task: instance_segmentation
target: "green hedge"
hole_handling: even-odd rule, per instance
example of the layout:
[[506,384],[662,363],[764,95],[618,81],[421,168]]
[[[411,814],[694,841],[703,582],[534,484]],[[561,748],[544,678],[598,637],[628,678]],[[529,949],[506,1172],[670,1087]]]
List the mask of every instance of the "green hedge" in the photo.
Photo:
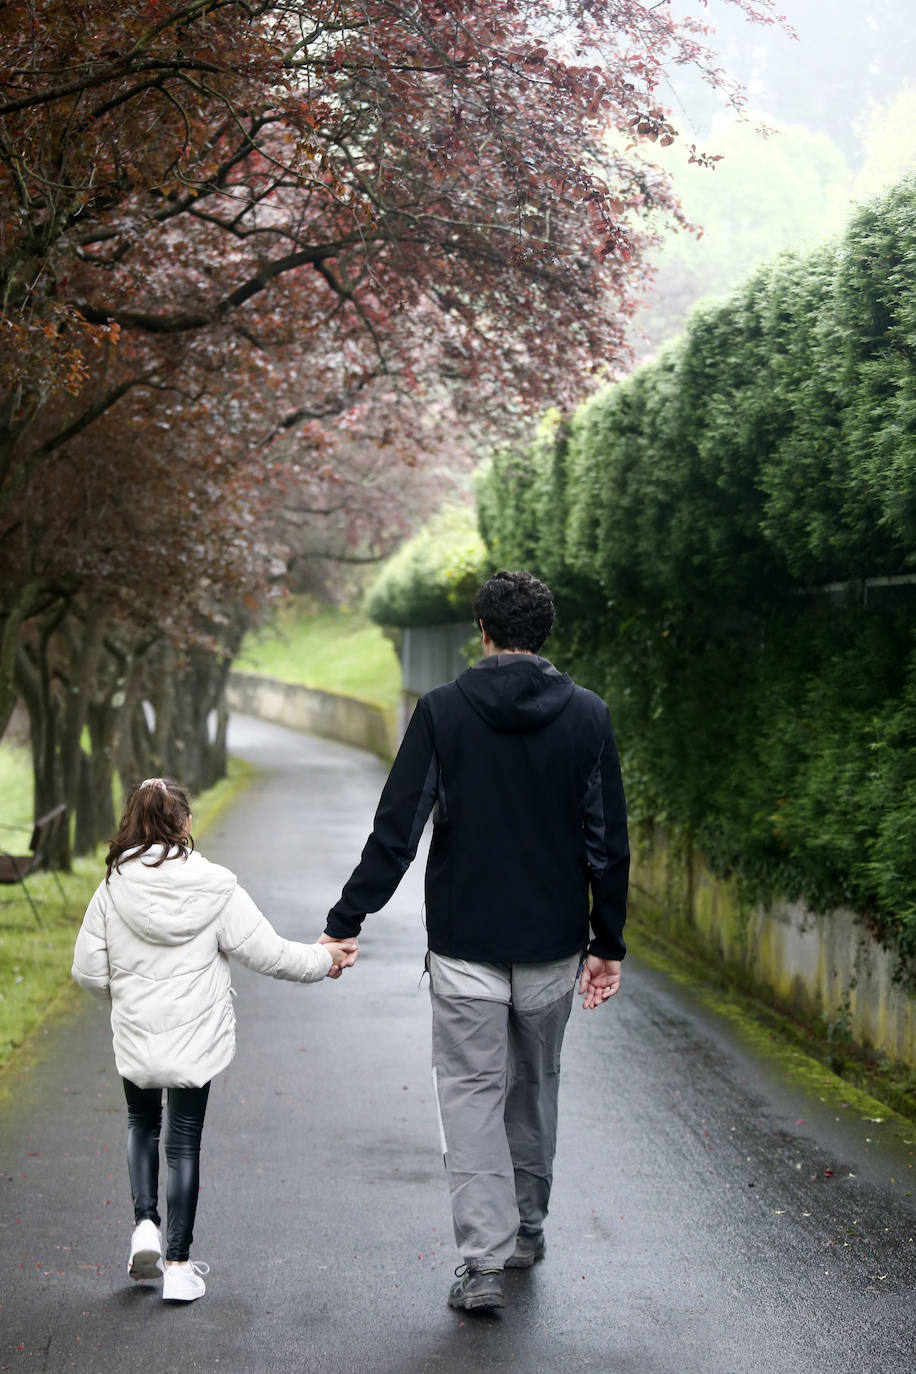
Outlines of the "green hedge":
[[389,559],[367,591],[366,609],[370,618],[381,625],[400,628],[447,623],[470,619],[474,593],[490,571],[487,551],[478,532],[476,517],[472,506],[452,506],[444,509]]
[[809,255],[782,255],[726,300],[699,308],[684,337],[652,363],[582,406],[568,422],[545,425],[528,453],[499,453],[480,479],[479,510],[482,533],[496,562],[535,569],[554,585],[559,605],[556,656],[612,702],[634,814],[688,828],[721,872],[739,874],[750,896],[800,896],[819,909],[849,904],[898,955],[908,979],[916,966],[916,648],[913,629],[916,586],[863,587],[863,580],[912,573],[916,548],[916,176],[890,193],[856,212],[842,241]]

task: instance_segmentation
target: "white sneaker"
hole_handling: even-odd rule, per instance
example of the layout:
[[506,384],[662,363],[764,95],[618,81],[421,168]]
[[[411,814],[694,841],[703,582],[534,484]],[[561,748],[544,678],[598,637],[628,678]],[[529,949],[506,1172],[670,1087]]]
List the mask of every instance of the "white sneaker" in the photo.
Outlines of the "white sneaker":
[[161,1233],[159,1229],[151,1219],[145,1219],[136,1226],[132,1236],[128,1268],[129,1277],[133,1280],[158,1279],[162,1275],[164,1268]]
[[192,1260],[181,1263],[170,1263],[166,1265],[163,1280],[162,1298],[167,1301],[190,1302],[200,1298],[206,1293],[206,1287],[202,1275],[209,1273],[209,1267],[206,1263]]

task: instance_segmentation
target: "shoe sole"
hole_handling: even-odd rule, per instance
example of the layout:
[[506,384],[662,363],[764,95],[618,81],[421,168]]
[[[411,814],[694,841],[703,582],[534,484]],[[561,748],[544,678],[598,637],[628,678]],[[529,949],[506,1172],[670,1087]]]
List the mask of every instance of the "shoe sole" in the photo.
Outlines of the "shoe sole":
[[160,1252],[152,1250],[140,1250],[130,1259],[128,1272],[131,1279],[137,1281],[161,1278],[164,1272],[164,1266]]
[[482,1294],[455,1300],[449,1299],[449,1306],[456,1310],[463,1310],[467,1311],[476,1310],[497,1309],[505,1307],[504,1295],[500,1294]]
[[529,1269],[544,1258],[544,1252],[533,1255],[529,1258],[510,1257],[505,1264],[505,1268],[520,1269]]

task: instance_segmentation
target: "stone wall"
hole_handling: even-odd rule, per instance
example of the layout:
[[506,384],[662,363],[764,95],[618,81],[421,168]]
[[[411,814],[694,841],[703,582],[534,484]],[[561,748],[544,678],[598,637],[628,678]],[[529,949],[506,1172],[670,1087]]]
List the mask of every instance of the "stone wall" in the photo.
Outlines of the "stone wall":
[[744,980],[767,994],[775,1003],[810,1021],[818,1021],[876,1054],[916,1068],[916,1001],[893,982],[894,960],[872,938],[853,912],[841,909],[817,916],[800,903],[780,902],[767,907],[742,903],[735,884],[712,875],[703,859],[689,844],[677,842],[657,827],[645,833],[633,846],[632,903],[636,922],[641,911],[663,932],[698,947],[703,953],[738,970]]
[[393,727],[380,707],[355,698],[325,692],[251,674],[231,672],[227,688],[227,700],[230,710],[253,716],[321,737],[330,738],[373,752],[386,761],[392,760],[396,747]]

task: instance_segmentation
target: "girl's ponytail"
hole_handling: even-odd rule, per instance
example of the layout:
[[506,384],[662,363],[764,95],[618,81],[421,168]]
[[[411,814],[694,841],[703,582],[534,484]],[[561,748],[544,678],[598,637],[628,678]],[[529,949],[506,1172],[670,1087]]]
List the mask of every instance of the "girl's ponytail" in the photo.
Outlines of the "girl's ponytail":
[[138,784],[129,793],[117,834],[111,843],[106,860],[108,882],[113,871],[119,870],[120,861],[127,851],[136,850],[128,859],[139,858],[155,846],[162,846],[162,855],[150,866],[160,866],[167,858],[184,857],[193,849],[193,840],[188,831],[190,801],[187,791],[172,779],[150,778]]

